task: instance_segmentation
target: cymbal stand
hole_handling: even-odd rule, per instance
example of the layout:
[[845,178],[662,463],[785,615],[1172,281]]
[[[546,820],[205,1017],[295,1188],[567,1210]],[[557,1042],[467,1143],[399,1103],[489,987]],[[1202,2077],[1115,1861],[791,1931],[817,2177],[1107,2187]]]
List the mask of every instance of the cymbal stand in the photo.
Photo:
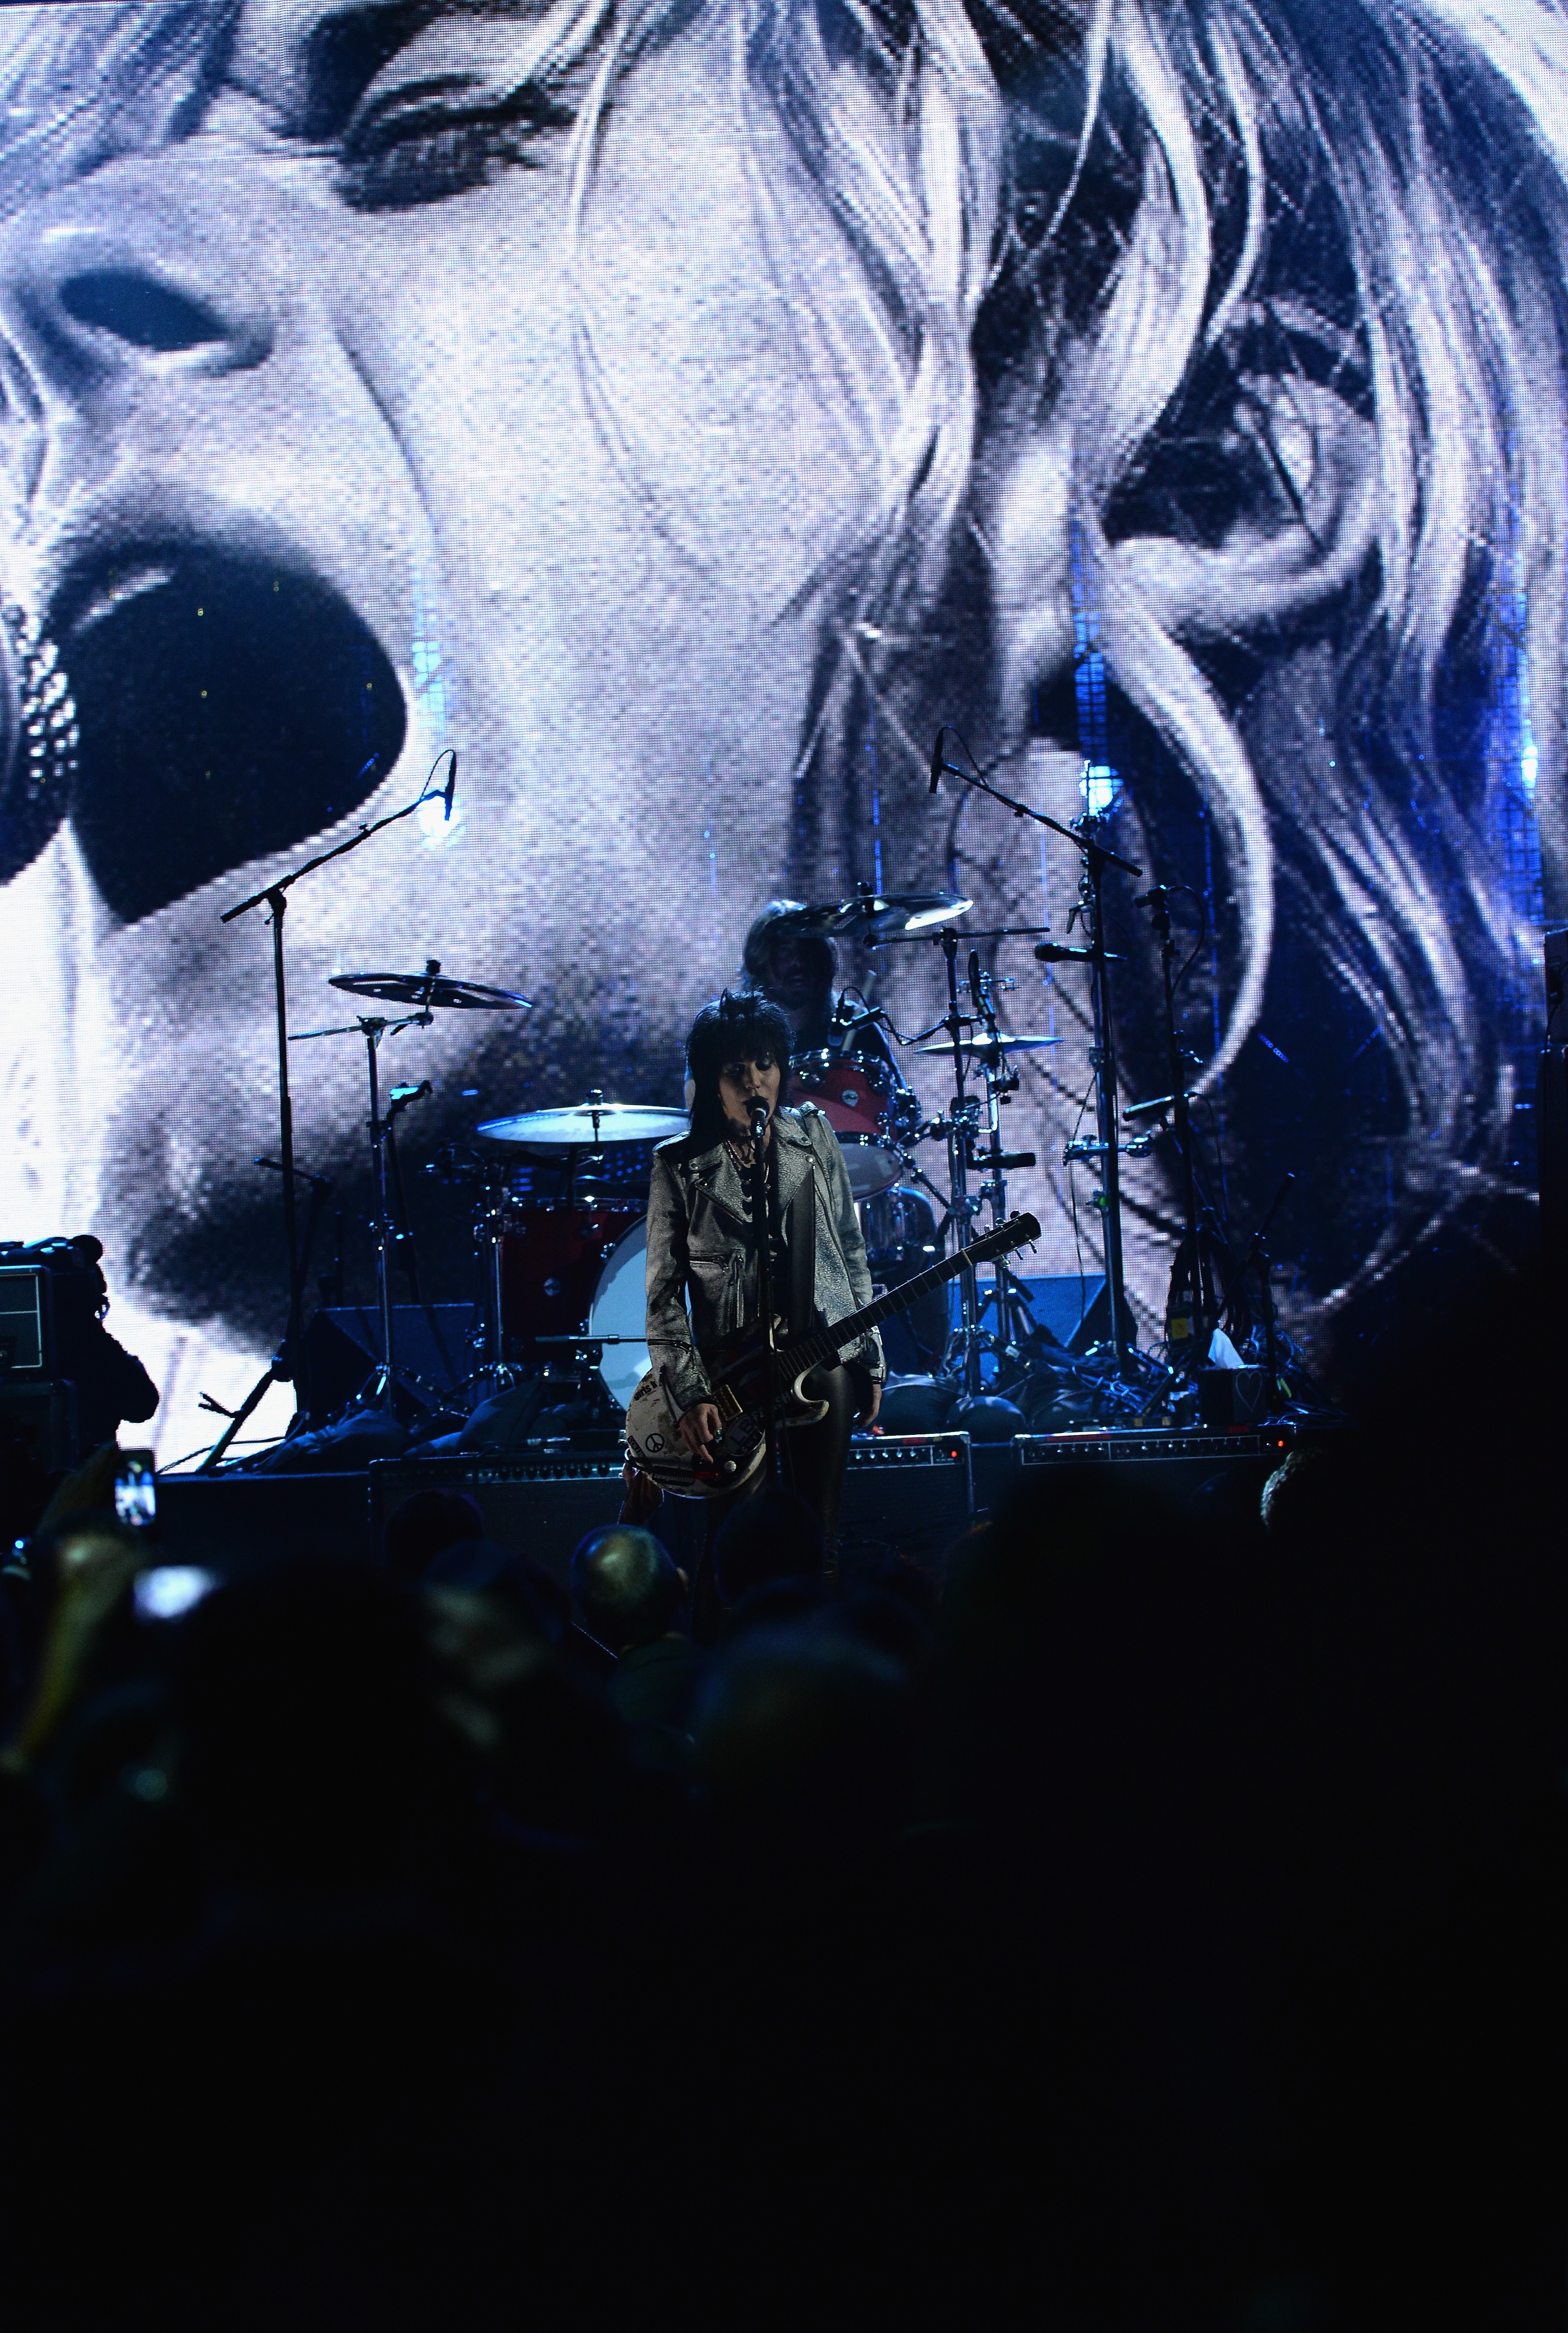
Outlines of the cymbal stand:
[[[392,1021],[379,1015],[358,1016],[354,1022],[319,1031],[290,1033],[291,1043],[358,1032],[366,1040],[370,1109],[368,1129],[370,1138],[376,1203],[373,1223],[378,1253],[378,1298],[382,1334],[382,1359],[357,1398],[363,1406],[392,1408],[395,1372],[394,1330],[389,1269],[390,1253],[399,1236],[391,1205],[391,1190],[401,1186],[394,1166],[389,1169],[388,1149],[395,1142],[396,1120],[408,1105],[432,1090],[429,1082],[394,1090],[386,1117],[381,1113],[378,1055],[381,1040],[411,1026],[430,1027],[435,1016],[427,1003],[423,1009]],[[432,983],[439,967],[432,963],[426,970]]]
[[1191,1378],[1207,1361],[1211,1336],[1219,1316],[1210,1253],[1201,1235],[1187,1080],[1187,1061],[1179,1039],[1175,1004],[1177,943],[1170,907],[1171,887],[1158,884],[1133,904],[1147,907],[1161,948],[1172,1130],[1181,1160],[1183,1230],[1181,1251],[1187,1260],[1191,1311],[1184,1317],[1173,1304],[1169,1330],[1170,1340],[1181,1342],[1181,1353],[1171,1356],[1174,1368]]
[[394,1311],[390,1278],[390,1256],[398,1236],[390,1197],[397,1184],[394,1147],[396,1118],[418,1093],[430,1091],[427,1082],[423,1088],[397,1090],[384,1117],[380,1108],[378,1053],[382,1037],[409,1025],[429,1025],[433,1016],[428,1011],[393,1023],[379,1016],[359,1016],[359,1026],[365,1038],[370,1108],[368,1122],[375,1186],[378,1301],[381,1321],[382,1358],[358,1397],[364,1407],[391,1410],[394,1403],[396,1373]]
[[1100,821],[1089,812],[1069,826],[1003,792],[981,774],[964,770],[941,758],[940,752],[932,766],[932,792],[942,774],[952,776],[1005,808],[1015,819],[1026,820],[1064,837],[1079,852],[1082,863],[1079,898],[1068,919],[1081,923],[1090,944],[1086,948],[1041,944],[1034,951],[1041,962],[1085,961],[1091,966],[1093,1006],[1091,1061],[1095,1070],[1098,1140],[1093,1145],[1069,1144],[1066,1164],[1075,1157],[1098,1156],[1102,1163],[1103,1188],[1095,1196],[1102,1214],[1103,1242],[1111,1317],[1111,1344],[1115,1378],[1126,1378],[1128,1356],[1122,1230],[1117,1070],[1108,965],[1114,958],[1104,946],[1103,884],[1109,867],[1140,879],[1144,870],[1105,847],[1096,837]]
[[[958,1246],[968,1245],[970,1225],[980,1210],[980,1201],[970,1195],[967,1180],[979,1124],[980,1099],[966,1093],[965,1037],[973,1025],[973,1016],[961,1011],[957,960],[960,936],[950,926],[938,936],[945,962],[949,1004],[947,1014],[934,1026],[947,1030],[953,1061],[954,1089],[945,1118],[932,1128],[946,1138],[949,1185],[948,1218],[954,1225]],[[981,1389],[978,1286],[972,1267],[960,1273],[961,1324],[959,1334],[960,1371],[966,1395],[977,1395]]]
[[482,1270],[484,1292],[482,1374],[489,1378],[492,1394],[499,1394],[520,1382],[524,1372],[505,1359],[502,1276],[508,1194],[505,1179],[487,1173],[481,1186],[475,1215],[475,1248],[483,1260]]
[[[1019,1088],[1019,1075],[1006,1061],[1006,1038],[998,1026],[995,998],[997,987],[1015,985],[983,971],[976,950],[969,957],[969,993],[986,1037],[988,1057],[981,1065],[986,1090],[989,1149],[979,1151],[971,1137],[970,1165],[987,1173],[977,1196],[990,1206],[994,1227],[1007,1220],[1006,1172],[1032,1168],[1037,1162],[1035,1151],[1006,1151],[1001,1143],[999,1110]],[[1035,1329],[1032,1315],[1004,1255],[997,1257],[992,1300],[995,1309],[995,1334],[990,1340],[1003,1358],[1014,1354]],[[977,1307],[977,1338],[986,1306],[983,1300]]]

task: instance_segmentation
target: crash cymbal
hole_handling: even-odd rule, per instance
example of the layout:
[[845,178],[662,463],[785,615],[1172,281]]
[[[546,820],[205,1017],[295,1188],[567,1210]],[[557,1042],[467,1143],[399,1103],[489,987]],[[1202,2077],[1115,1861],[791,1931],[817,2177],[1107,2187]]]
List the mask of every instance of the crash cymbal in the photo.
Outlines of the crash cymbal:
[[867,941],[940,926],[969,911],[973,903],[967,898],[945,892],[915,892],[883,895],[867,890],[854,898],[803,907],[780,915],[770,924],[770,934],[791,934],[801,937],[847,938]]
[[[995,1040],[987,1037],[964,1039],[961,1043],[961,1051],[971,1059],[995,1058],[998,1052],[1028,1051],[1053,1046],[1062,1042],[1060,1037],[1039,1035],[1016,1035],[1002,1033]],[[952,1048],[949,1039],[922,1043],[914,1050],[925,1054],[951,1054]]]
[[535,1111],[486,1122],[476,1129],[479,1136],[492,1142],[525,1147],[550,1149],[597,1149],[617,1143],[658,1143],[687,1133],[690,1122],[684,1111],[590,1099],[581,1105]]
[[416,1008],[503,1009],[532,1009],[532,1001],[520,994],[445,975],[381,974],[333,975],[330,984],[340,991]]

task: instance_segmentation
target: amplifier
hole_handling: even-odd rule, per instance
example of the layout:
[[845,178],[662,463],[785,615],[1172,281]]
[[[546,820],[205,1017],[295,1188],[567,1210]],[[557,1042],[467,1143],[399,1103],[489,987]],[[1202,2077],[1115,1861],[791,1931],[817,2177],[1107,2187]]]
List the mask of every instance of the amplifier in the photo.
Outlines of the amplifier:
[[1017,1436],[1013,1443],[1017,1483],[1049,1496],[1049,1483],[1086,1467],[1135,1469],[1138,1480],[1177,1506],[1187,1505],[1199,1492],[1217,1483],[1225,1497],[1248,1499],[1254,1483],[1258,1490],[1296,1444],[1296,1433],[1288,1426],[1235,1431],[1111,1430],[1100,1433]]
[[[378,1547],[387,1517],[400,1502],[416,1491],[433,1488],[462,1491],[477,1503],[485,1520],[486,1535],[497,1543],[542,1561],[563,1584],[569,1580],[570,1557],[585,1533],[616,1522],[624,1497],[619,1453],[570,1452],[540,1455],[472,1452],[446,1456],[377,1461],[368,1467],[371,1531]],[[702,1552],[705,1525],[702,1502],[666,1498],[648,1522],[679,1565],[690,1572]]]
[[50,1375],[53,1355],[53,1334],[52,1282],[50,1271],[43,1264],[0,1263],[0,1378],[24,1378],[39,1382]]
[[964,1432],[936,1435],[869,1435],[851,1441],[840,1508],[840,1536],[845,1553],[898,1552],[928,1568],[936,1567],[973,1520],[973,1493],[970,1436]]
[[[587,1532],[616,1522],[623,1498],[619,1454],[565,1451],[551,1455],[466,1454],[373,1462],[368,1470],[371,1532],[378,1545],[387,1514],[413,1491],[428,1488],[454,1488],[474,1499],[484,1517],[488,1537],[540,1560],[564,1583],[575,1547]],[[851,1442],[841,1503],[840,1537],[848,1554],[896,1551],[924,1565],[935,1565],[968,1527],[973,1512],[969,1435],[870,1436]],[[702,1556],[706,1532],[706,1502],[666,1497],[648,1523],[690,1574]]]
[[0,1470],[11,1464],[55,1474],[79,1463],[75,1387],[69,1380],[0,1375]]

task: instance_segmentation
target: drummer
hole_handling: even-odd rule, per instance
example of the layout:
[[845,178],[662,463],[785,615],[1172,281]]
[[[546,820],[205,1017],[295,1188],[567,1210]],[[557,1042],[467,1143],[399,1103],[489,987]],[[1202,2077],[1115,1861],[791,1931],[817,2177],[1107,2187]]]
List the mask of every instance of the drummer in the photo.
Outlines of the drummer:
[[784,920],[801,912],[802,902],[774,898],[751,925],[744,944],[740,991],[767,997],[783,1012],[792,1032],[795,1060],[815,1051],[885,1060],[892,1065],[900,1086],[904,1083],[880,1027],[872,1022],[850,1029],[855,1013],[842,995],[835,1006],[834,988],[837,967],[836,949],[829,938],[798,934]]

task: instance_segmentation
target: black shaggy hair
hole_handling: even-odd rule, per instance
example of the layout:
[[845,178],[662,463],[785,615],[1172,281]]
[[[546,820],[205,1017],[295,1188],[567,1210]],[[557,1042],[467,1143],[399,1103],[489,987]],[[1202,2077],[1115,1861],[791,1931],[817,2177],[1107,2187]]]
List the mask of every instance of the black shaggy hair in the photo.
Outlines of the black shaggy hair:
[[686,1045],[687,1068],[694,1087],[691,1109],[691,1133],[711,1144],[722,1138],[725,1114],[719,1089],[719,1076],[726,1064],[742,1059],[755,1061],[764,1054],[778,1062],[781,1070],[780,1102],[787,1095],[792,1039],[789,1024],[782,1011],[765,996],[751,994],[735,994],[728,991],[703,1008],[693,1026]]
[[[751,926],[743,945],[741,992],[766,995],[772,948],[781,918],[799,912],[803,903],[782,898],[770,901]],[[826,996],[837,976],[837,953],[830,940],[813,935],[801,939],[802,950],[813,969],[815,985]]]

